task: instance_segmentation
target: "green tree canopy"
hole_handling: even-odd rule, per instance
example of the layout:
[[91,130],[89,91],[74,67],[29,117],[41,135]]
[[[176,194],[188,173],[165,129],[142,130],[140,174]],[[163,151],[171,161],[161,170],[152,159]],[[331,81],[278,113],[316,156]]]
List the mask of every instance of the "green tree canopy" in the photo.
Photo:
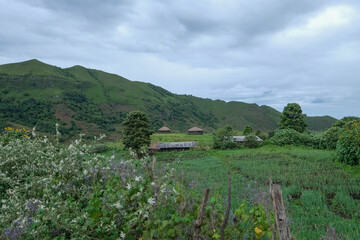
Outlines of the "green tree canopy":
[[296,103],[288,103],[286,107],[284,109],[281,115],[281,119],[279,125],[280,129],[284,129],[288,128],[293,129],[301,133],[304,132],[305,129],[307,125],[305,122],[304,118],[305,114],[302,113],[302,110],[300,106]]
[[228,125],[223,128],[217,129],[213,134],[213,148],[216,149],[228,149],[235,148],[237,145],[233,138],[234,133],[232,127]]
[[148,117],[145,113],[139,111],[135,111],[129,113],[123,123],[124,128],[123,129],[123,135],[124,133],[123,141],[125,149],[130,149],[128,148],[134,149],[137,154],[139,158],[140,149],[144,146],[148,146],[150,143],[150,135],[153,133],[150,129],[150,121]]
[[253,128],[249,125],[246,125],[244,128],[243,133],[245,136],[249,135],[254,133],[254,132]]

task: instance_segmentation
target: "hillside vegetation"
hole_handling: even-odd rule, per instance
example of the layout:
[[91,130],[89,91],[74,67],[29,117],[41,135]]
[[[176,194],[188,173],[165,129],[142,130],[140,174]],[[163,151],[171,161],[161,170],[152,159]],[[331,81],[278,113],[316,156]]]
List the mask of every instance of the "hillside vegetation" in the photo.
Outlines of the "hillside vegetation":
[[[70,137],[78,133],[82,132],[89,136],[105,131],[113,139],[120,138],[121,122],[129,111],[140,110],[148,114],[152,122],[152,127],[154,131],[164,125],[169,126],[174,132],[185,132],[189,127],[198,126],[208,132],[228,124],[239,130],[246,125],[251,125],[255,130],[269,131],[277,128],[281,113],[271,107],[239,102],[227,102],[216,100],[205,99],[187,95],[180,95],[174,94],[160,87],[147,83],[131,81],[120,76],[79,66],[75,66],[64,69],[46,64],[36,60],[32,60],[24,62],[11,64],[0,65],[0,127],[11,125],[18,127],[24,127],[31,128],[36,126],[37,130],[46,132],[53,128],[57,121],[60,125],[60,130],[65,136]],[[314,118],[308,116],[307,121],[311,130],[323,130],[331,126],[335,119],[327,116]]]

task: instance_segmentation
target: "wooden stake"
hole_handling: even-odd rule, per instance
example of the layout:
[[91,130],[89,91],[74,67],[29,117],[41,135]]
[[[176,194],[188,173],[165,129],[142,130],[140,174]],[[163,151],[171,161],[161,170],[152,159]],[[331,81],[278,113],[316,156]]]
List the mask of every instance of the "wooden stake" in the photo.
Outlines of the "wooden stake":
[[221,240],[224,240],[225,238],[225,233],[224,233],[226,225],[227,225],[228,220],[231,207],[231,183],[230,172],[228,172],[228,200],[226,213],[224,219],[220,228]]
[[210,188],[209,190],[208,188],[204,190],[204,193],[202,202],[201,206],[200,211],[196,220],[194,224],[195,229],[194,230],[193,240],[197,240],[199,239],[199,235],[201,230],[201,225],[204,217],[205,211],[205,210],[209,196]]
[[270,188],[273,205],[275,216],[275,221],[277,230],[280,240],[293,240],[293,237],[292,237],[290,232],[288,220],[286,216],[286,213],[285,208],[283,202],[281,186],[277,184],[271,184]]

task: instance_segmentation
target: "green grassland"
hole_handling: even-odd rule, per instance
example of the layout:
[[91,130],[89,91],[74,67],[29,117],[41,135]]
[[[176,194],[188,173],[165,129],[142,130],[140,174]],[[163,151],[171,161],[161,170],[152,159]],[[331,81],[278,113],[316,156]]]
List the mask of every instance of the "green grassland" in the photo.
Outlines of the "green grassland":
[[234,210],[243,198],[253,198],[260,189],[268,189],[269,177],[282,186],[284,201],[287,209],[287,213],[291,223],[291,230],[296,239],[318,239],[325,234],[326,228],[335,228],[337,232],[342,234],[343,239],[360,239],[360,231],[359,227],[360,219],[360,180],[356,175],[356,170],[351,171],[345,169],[334,161],[336,157],[334,151],[295,147],[277,147],[269,145],[256,149],[249,149],[243,148],[235,150],[186,151],[182,152],[157,153],[158,162],[157,166],[159,175],[164,166],[169,164],[177,170],[179,178],[183,180],[189,187],[195,187],[201,192],[208,187],[223,196],[225,202],[227,191],[227,180],[226,175],[229,170],[231,174],[233,192],[232,199]]

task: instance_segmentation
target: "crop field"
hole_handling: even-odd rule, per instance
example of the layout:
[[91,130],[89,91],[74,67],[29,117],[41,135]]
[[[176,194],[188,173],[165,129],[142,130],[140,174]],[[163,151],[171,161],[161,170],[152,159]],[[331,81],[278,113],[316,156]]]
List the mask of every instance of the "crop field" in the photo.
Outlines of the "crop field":
[[287,209],[287,214],[290,220],[292,233],[296,239],[318,239],[325,234],[326,230],[334,231],[345,239],[360,239],[360,179],[353,173],[348,173],[344,168],[334,161],[336,157],[334,151],[322,150],[315,150],[310,148],[292,147],[278,147],[269,145],[256,149],[250,149],[197,151],[157,153],[157,159],[158,174],[161,174],[162,165],[171,165],[176,169],[179,177],[189,187],[197,188],[201,192],[207,187],[211,188],[213,194],[220,194],[226,201],[227,187],[226,173],[230,170],[232,182],[232,205],[234,210],[244,198],[255,202],[262,191],[268,191],[269,177],[272,177],[274,183],[278,183],[282,186],[284,202]]

